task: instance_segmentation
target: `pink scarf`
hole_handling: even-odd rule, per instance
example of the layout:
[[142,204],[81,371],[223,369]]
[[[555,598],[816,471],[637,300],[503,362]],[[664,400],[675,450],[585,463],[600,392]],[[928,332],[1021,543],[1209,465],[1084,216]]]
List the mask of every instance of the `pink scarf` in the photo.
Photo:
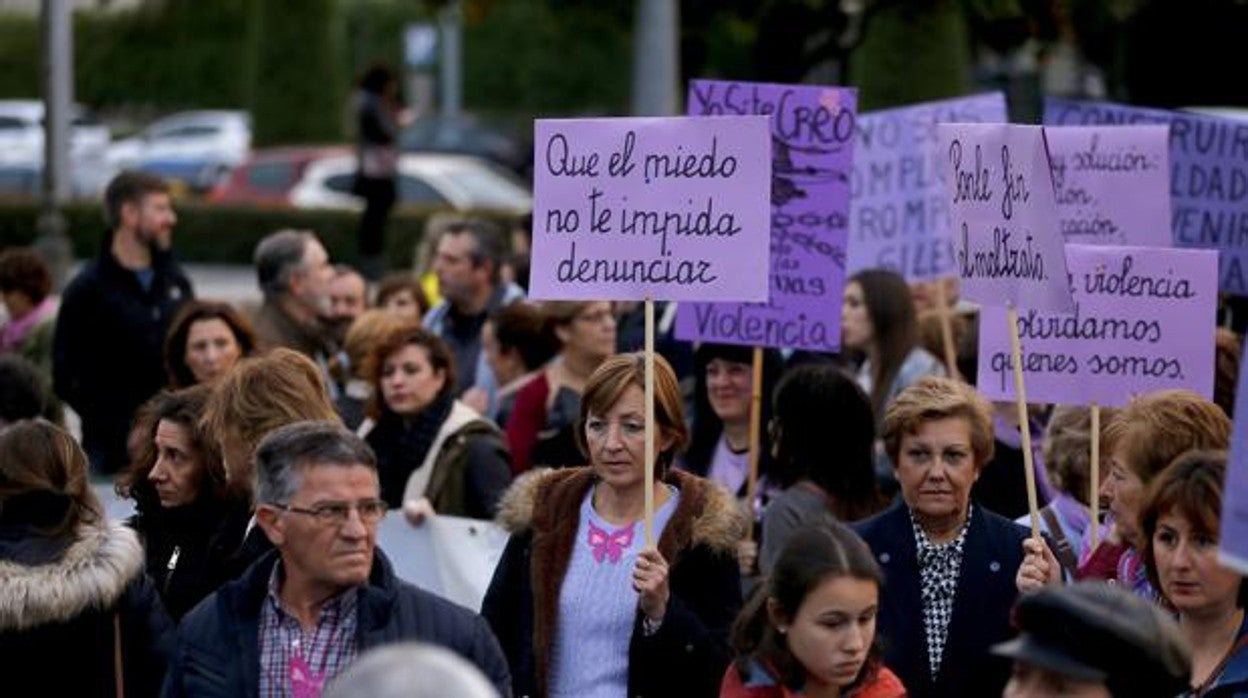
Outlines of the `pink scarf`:
[[9,321],[0,331],[0,352],[13,352],[36,325],[54,312],[54,305],[52,297],[47,297],[22,318]]

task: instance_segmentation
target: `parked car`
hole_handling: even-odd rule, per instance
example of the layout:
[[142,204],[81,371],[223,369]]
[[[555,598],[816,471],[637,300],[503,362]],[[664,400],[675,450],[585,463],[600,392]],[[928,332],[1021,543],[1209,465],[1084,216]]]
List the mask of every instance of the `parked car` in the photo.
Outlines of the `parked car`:
[[204,191],[222,182],[236,166],[246,159],[250,151],[252,135],[250,117],[246,112],[226,110],[205,110],[176,113],[155,121],[134,137],[115,142],[109,149],[109,162],[116,170],[135,169],[150,172],[169,178],[180,180],[193,190]]
[[[363,210],[363,200],[352,193],[356,164],[354,153],[347,147],[303,147],[257,151],[250,160],[238,167],[225,184],[210,194],[208,200],[224,203],[283,204],[301,208],[323,208],[345,210]],[[426,154],[403,154],[399,160],[398,204],[443,206],[457,210],[497,209],[521,214],[530,211],[533,203],[528,187],[509,172],[483,159],[469,156]]]
[[478,156],[502,166],[525,179],[531,179],[533,158],[532,143],[522,136],[514,136],[501,129],[488,126],[470,117],[449,120],[434,115],[420,118],[400,135],[400,147],[404,152],[454,154]]
[[228,178],[208,193],[205,200],[216,203],[281,206],[289,206],[291,202],[291,191],[301,181],[308,166],[312,163],[323,159],[347,155],[351,152],[345,146],[293,146],[258,150],[232,171]]
[[[0,100],[0,195],[32,195],[38,194],[44,157],[44,103],[39,100]],[[80,106],[74,106],[71,113],[70,139],[69,148],[71,191],[75,196],[94,196],[100,193],[111,175],[107,167],[106,154],[111,138],[108,127],[96,121]]]

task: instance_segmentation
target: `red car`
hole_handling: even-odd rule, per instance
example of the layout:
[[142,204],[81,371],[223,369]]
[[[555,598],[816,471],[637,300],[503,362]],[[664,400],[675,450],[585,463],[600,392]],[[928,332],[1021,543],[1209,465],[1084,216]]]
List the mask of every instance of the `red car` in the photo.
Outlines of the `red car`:
[[265,149],[254,152],[252,156],[234,169],[226,181],[209,192],[206,199],[213,203],[279,206],[290,206],[290,192],[302,179],[309,164],[325,158],[352,154],[350,148],[342,146],[296,146]]

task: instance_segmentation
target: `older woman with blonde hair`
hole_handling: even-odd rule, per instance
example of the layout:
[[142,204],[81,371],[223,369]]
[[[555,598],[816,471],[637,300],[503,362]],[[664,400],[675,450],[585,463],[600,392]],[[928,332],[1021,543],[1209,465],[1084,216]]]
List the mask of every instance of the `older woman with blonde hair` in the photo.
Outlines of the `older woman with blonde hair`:
[[644,361],[642,354],[625,354],[606,359],[586,382],[575,437],[590,464],[585,467],[540,471],[517,482],[504,498],[499,520],[512,533],[482,607],[511,664],[514,695],[555,696],[656,695],[713,696],[730,660],[729,628],[740,607],[740,582],[735,552],[744,530],[744,516],[731,495],[717,485],[671,466],[688,439],[681,396],[673,370],[662,357],[654,357],[654,452],[656,480],[651,486],[655,505],[652,546],[644,538],[646,408],[643,391]]
[[1010,612],[1018,594],[1012,576],[1022,560],[1022,544],[1028,530],[971,502],[970,489],[993,454],[994,442],[990,406],[972,387],[954,379],[927,377],[902,390],[883,415],[882,440],[901,488],[901,499],[889,509],[855,527],[869,545],[884,571],[886,592],[882,597],[877,624],[886,644],[885,662],[898,676],[913,696],[999,696],[1009,677],[1010,663],[990,655],[990,647],[1011,637]]

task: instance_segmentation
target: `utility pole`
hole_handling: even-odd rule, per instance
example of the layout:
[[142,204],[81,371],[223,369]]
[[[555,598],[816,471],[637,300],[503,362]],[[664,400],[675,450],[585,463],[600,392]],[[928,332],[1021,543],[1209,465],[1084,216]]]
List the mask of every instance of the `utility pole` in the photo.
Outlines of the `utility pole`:
[[451,0],[439,13],[441,41],[440,80],[440,115],[444,122],[452,122],[460,117],[462,106],[462,15],[461,0]]
[[35,247],[48,264],[58,289],[65,283],[72,261],[72,246],[66,231],[66,223],[61,208],[69,198],[69,176],[70,122],[73,99],[73,50],[70,0],[42,0],[41,22],[43,51],[41,80],[44,100],[44,153],[42,173],[41,202]]
[[679,114],[680,98],[679,94],[680,68],[678,48],[679,26],[679,0],[637,0],[635,14],[634,70],[633,77],[633,114],[640,116],[669,116]]

